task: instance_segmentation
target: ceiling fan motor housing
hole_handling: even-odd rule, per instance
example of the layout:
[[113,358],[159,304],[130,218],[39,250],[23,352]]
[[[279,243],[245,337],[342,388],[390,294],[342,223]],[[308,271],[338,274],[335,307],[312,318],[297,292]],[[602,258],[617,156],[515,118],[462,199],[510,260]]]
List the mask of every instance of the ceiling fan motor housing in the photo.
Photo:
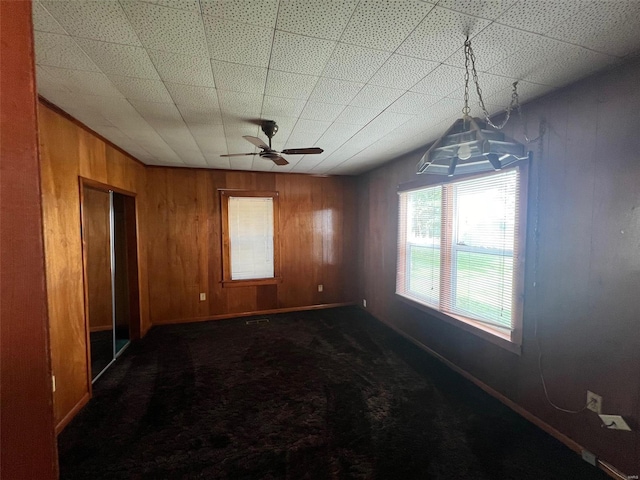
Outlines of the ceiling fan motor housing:
[[265,135],[270,139],[277,133],[278,129],[278,127],[275,121],[271,120],[266,120],[261,123],[261,128]]

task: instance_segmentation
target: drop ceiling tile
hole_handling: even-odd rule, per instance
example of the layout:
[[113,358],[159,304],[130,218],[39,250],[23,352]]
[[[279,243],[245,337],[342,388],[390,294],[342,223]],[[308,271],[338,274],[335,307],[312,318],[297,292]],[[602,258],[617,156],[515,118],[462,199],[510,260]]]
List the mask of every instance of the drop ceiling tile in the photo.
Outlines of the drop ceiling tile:
[[[513,83],[518,80],[515,78],[511,78],[495,75],[485,72],[478,72],[478,81],[481,88],[482,95],[484,99],[500,91],[508,90],[510,92],[513,90]],[[464,89],[463,82],[458,81],[459,87],[453,91],[445,96],[458,100],[462,106],[464,96]],[[472,78],[469,79],[469,103],[472,104],[478,103],[479,100],[476,88]],[[511,92],[509,94],[509,99],[511,96]]]
[[338,41],[348,22],[359,0],[285,0],[280,2],[277,24],[278,30],[314,37]]
[[318,140],[319,146],[324,149],[333,151],[338,148],[359,131],[361,127],[359,125],[345,124],[334,122],[330,126]]
[[465,14],[492,20],[494,20],[513,5],[518,0],[440,0],[437,6],[447,8],[458,11]]
[[347,106],[336,119],[336,122],[341,123],[357,125],[363,126],[373,120],[376,116],[380,114],[381,109],[373,109],[351,106]]
[[270,68],[276,70],[311,75],[318,75],[322,72],[334,49],[336,42],[327,40],[291,34],[286,32],[276,31],[273,44],[271,57]]
[[640,29],[640,2],[632,0],[625,0],[614,2],[590,2],[581,10],[568,17],[549,30],[545,30],[545,35],[579,45],[611,55],[624,56],[640,49],[640,37],[637,33]]
[[173,53],[154,50],[148,50],[148,53],[159,74],[163,81],[186,85],[209,87],[215,87],[210,60],[204,57],[194,57]]
[[99,71],[99,69],[94,63],[77,44],[72,38],[68,36],[36,31],[34,33],[36,60],[36,64],[41,65],[63,68],[78,70],[93,71]]
[[229,159],[231,167],[231,170],[247,171],[251,170],[253,162],[253,157],[236,157]]
[[434,6],[434,4],[416,0],[396,0],[392,2],[385,0],[362,0],[355,10],[340,40],[345,43],[381,50],[394,51],[426,16]]
[[145,49],[140,47],[112,43],[102,42],[94,40],[79,38],[75,40],[78,44],[104,73],[141,78],[155,79],[159,79],[158,74]]
[[141,45],[137,35],[127,20],[125,13],[118,2],[98,1],[64,1],[55,0],[41,2],[45,7],[65,29],[72,36],[87,38],[104,41],[137,46]]
[[68,87],[74,94],[83,94],[113,97],[123,97],[122,93],[115,87],[107,76],[101,72],[96,72],[72,70],[46,66],[41,68]]
[[508,75],[534,83],[548,85],[556,87],[564,85],[572,80],[576,80],[607,66],[616,61],[616,57],[610,56],[570,44],[544,37],[539,37],[537,41],[526,48],[515,53],[490,69],[490,73],[498,75]]
[[255,118],[260,116],[262,104],[262,94],[253,94],[241,92],[227,91],[218,91],[218,96],[221,110],[226,123],[226,117],[237,118]]
[[270,70],[268,74],[265,94],[274,96],[301,99],[307,99],[311,94],[318,80],[317,76],[304,75],[278,71],[276,70]]
[[[404,55],[435,61],[442,61],[446,59],[464,44],[464,32],[468,32],[471,38],[490,24],[489,20],[481,19],[443,8],[435,7],[398,48],[397,53]],[[460,43],[452,41],[452,32],[460,32]]]
[[404,93],[404,90],[388,88],[372,85],[365,85],[350,103],[349,105],[382,110],[390,105]]
[[339,79],[358,82],[367,82],[378,70],[390,56],[389,52],[374,50],[358,46],[350,45],[339,43],[327,63],[322,76]]
[[32,13],[33,23],[34,30],[44,32],[66,35],[67,33],[64,29],[43,6],[39,1],[34,1]]
[[222,125],[223,123],[220,109],[207,107],[181,104],[177,104],[176,106],[185,122],[191,129],[194,126],[201,126],[212,127],[216,125]]
[[411,91],[424,94],[443,97],[458,89],[463,88],[465,71],[462,69],[442,64],[430,73],[421,81],[411,88]]
[[160,80],[142,79],[131,77],[126,77],[113,75],[109,75],[109,78],[115,87],[128,99],[152,102],[174,103],[164,84]]
[[210,56],[214,59],[256,66],[267,67],[269,64],[269,60],[274,33],[274,29],[233,22],[212,17],[204,16],[205,30],[209,47]]
[[[128,0],[121,0],[122,5],[129,19],[140,39],[146,48],[188,55],[198,57],[208,57],[208,49],[201,16],[198,12],[192,12],[164,7],[156,5]],[[189,32],[188,36],[184,32]]]
[[365,83],[355,82],[351,82],[342,80],[327,78],[320,78],[317,83],[314,90],[308,101],[314,101],[318,102],[345,105],[349,104],[351,101],[363,87]]
[[238,92],[255,93],[263,94],[264,92],[267,74],[266,68],[238,64],[217,61],[211,61],[213,70],[216,87],[220,90],[226,90]]
[[389,107],[389,111],[399,113],[405,114],[418,115],[426,113],[430,106],[438,102],[442,98],[439,96],[427,95],[414,92],[407,92]]
[[410,88],[438,66],[438,63],[420,59],[393,54],[368,82],[372,84],[391,88],[406,89]]
[[193,86],[169,83],[165,83],[165,84],[175,104],[193,107],[200,107],[210,109],[219,109],[217,90],[213,88]]
[[[479,71],[486,71],[495,65],[501,62],[509,56],[516,52],[529,48],[541,41],[542,37],[536,34],[522,31],[506,26],[494,23],[485,29],[472,39],[472,46],[476,59],[476,69]],[[461,45],[454,55],[447,59],[445,63],[463,68],[465,60],[463,46]]]
[[294,128],[285,145],[286,148],[306,148],[316,146],[318,140],[329,127],[332,123],[306,119],[299,119]]
[[275,27],[278,4],[277,0],[201,0],[202,12],[205,15],[221,18],[238,23],[243,23],[271,28]]
[[538,33],[543,33],[545,29],[552,25],[564,25],[564,22],[581,10],[587,2],[584,0],[538,0],[534,1],[520,0],[500,16],[496,22],[522,30]]
[[306,101],[299,99],[287,98],[268,96],[264,96],[261,116],[264,118],[277,118],[281,116],[294,117],[299,116],[305,105]]
[[317,102],[307,102],[303,110],[300,115],[301,118],[312,119],[316,119],[316,120],[333,122],[340,114],[346,106],[338,104],[333,104]]
[[70,93],[71,91],[65,84],[64,80],[59,77],[52,75],[48,72],[41,66],[36,66],[36,82],[38,90],[38,94],[45,90],[48,92],[63,92]]
[[200,12],[200,5],[198,0],[146,0],[144,1],[162,6],[176,9]]

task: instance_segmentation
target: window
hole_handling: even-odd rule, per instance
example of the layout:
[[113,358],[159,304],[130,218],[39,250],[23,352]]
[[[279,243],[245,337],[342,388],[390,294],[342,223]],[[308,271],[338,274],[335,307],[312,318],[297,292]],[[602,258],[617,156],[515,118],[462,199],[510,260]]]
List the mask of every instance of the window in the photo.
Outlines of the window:
[[278,202],[278,192],[258,192],[221,190],[222,227],[223,237],[223,283],[227,286],[239,285],[276,283],[278,279],[277,244]]
[[519,252],[522,247],[521,234],[521,167],[439,185],[403,191],[399,195],[399,233],[396,293],[412,301],[444,314],[441,318],[461,322],[509,341],[520,343],[522,269],[519,259]]

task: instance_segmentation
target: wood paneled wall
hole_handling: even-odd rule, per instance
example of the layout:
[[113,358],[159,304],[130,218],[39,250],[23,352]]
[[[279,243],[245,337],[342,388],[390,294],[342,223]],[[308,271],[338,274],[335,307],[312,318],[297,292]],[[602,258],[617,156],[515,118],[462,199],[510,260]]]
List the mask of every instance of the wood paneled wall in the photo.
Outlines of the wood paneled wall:
[[[149,231],[154,233],[149,239],[150,313],[153,324],[200,320],[241,313],[349,302],[354,301],[356,288],[356,233],[357,225],[355,179],[344,177],[315,177],[306,175],[155,168],[147,169]],[[232,189],[278,191],[280,208],[280,258],[282,282],[276,285],[222,287],[220,196],[217,189]],[[199,301],[199,293],[206,293],[206,301]],[[323,292],[318,292],[319,284],[323,285]]]
[[55,418],[59,431],[89,398],[90,390],[89,368],[86,353],[85,307],[83,280],[79,177],[87,179],[137,194],[139,278],[141,321],[141,328],[144,333],[150,327],[146,263],[147,252],[145,180],[145,167],[111,146],[70,119],[41,103],[39,110],[39,122],[45,251],[46,262],[52,369],[56,379],[56,391],[54,395]]
[[[415,167],[422,152],[403,158],[360,177],[358,189],[359,220],[359,297],[367,299],[369,312],[407,334],[627,474],[636,475],[640,470],[640,185],[640,88],[640,62],[636,61],[623,67],[584,81],[527,105],[524,109],[531,136],[536,136],[540,118],[548,122],[541,158],[536,143],[530,146],[535,155],[530,176],[523,349],[519,357],[471,334],[429,316],[397,300],[394,294],[397,232],[397,185],[416,178]],[[597,415],[588,411],[573,415],[555,410],[544,397],[538,366],[538,351],[533,329],[538,321],[542,363],[551,401],[564,408],[577,410],[585,405],[587,389],[602,395],[604,412],[623,415],[636,431],[622,432],[603,429]],[[508,134],[523,141],[519,120],[512,119]],[[534,228],[536,215],[539,219],[537,240]]]
[[0,405],[0,477],[9,480],[52,480],[57,477],[57,459],[53,425],[52,390],[47,327],[47,308],[38,153],[35,78],[31,2],[0,1],[0,245]]

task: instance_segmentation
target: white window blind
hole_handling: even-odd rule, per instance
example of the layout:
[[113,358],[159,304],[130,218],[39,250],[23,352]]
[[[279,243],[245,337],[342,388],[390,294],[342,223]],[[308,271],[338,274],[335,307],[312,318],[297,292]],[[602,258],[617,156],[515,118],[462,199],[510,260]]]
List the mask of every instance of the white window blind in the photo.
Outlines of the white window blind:
[[397,293],[443,312],[485,323],[504,330],[514,330],[514,279],[516,274],[515,261],[518,255],[519,203],[519,170],[515,169],[506,172],[400,193]]
[[274,216],[273,199],[269,197],[236,197],[230,196],[228,202],[228,211],[231,271],[231,280],[274,278]]

